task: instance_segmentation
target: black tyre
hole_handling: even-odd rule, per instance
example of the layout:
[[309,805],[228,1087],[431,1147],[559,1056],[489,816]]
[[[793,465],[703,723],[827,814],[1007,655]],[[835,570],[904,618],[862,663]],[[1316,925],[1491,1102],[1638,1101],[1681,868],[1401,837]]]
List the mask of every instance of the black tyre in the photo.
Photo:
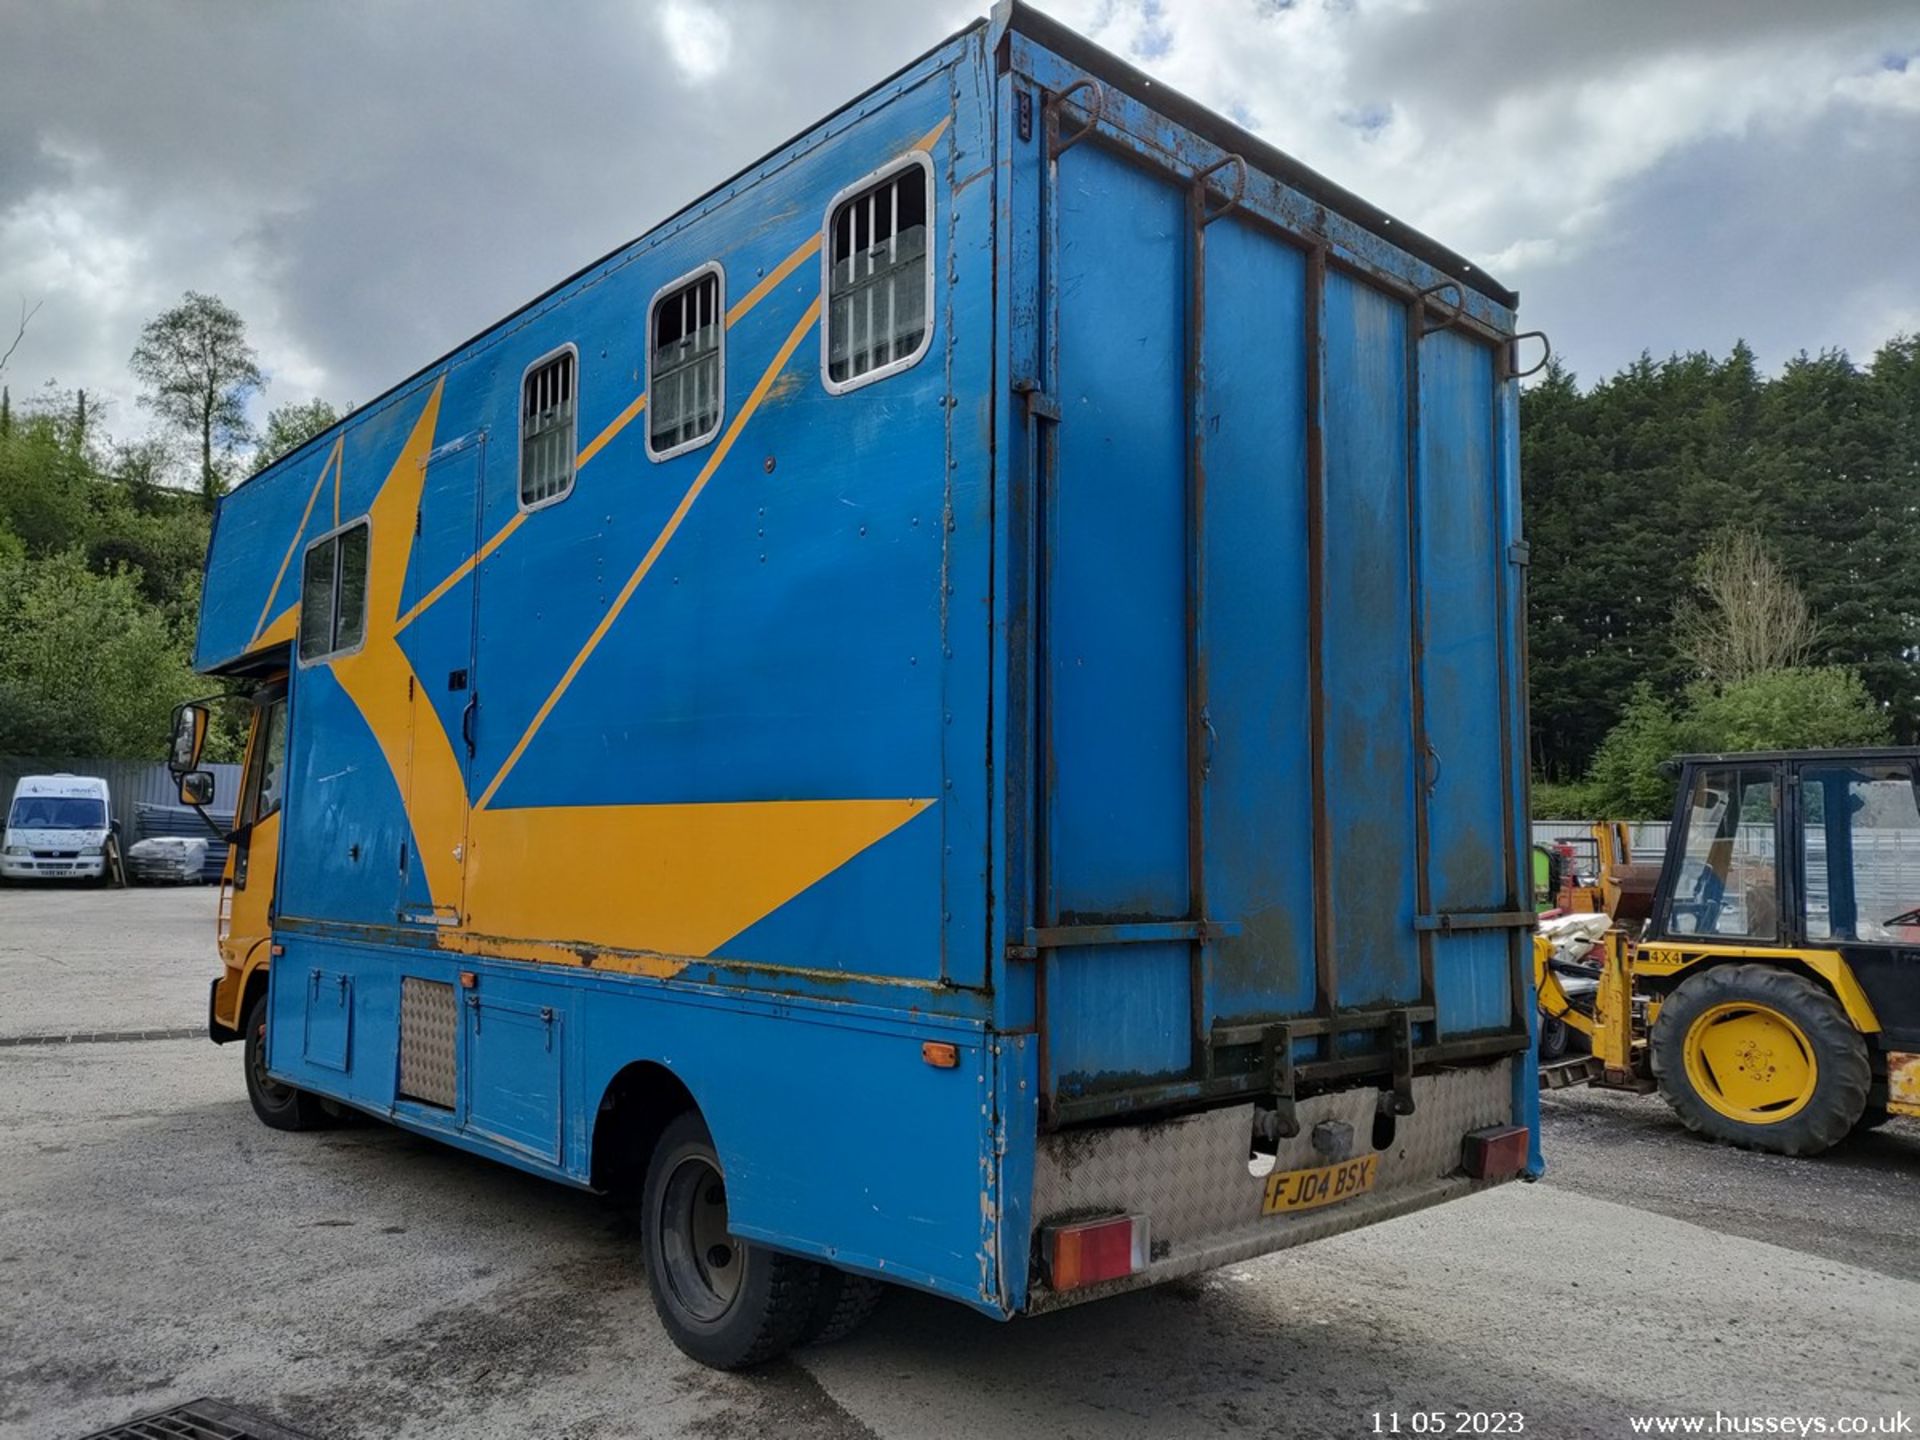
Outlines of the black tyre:
[[643,1190],[642,1225],[646,1264],[656,1309],[671,1339],[688,1356],[715,1369],[739,1370],[779,1357],[802,1339],[813,1316],[822,1271],[820,1266],[735,1237],[728,1227],[724,1172],[707,1130],[697,1114],[685,1113],[666,1126],[649,1163]]
[[286,1131],[299,1131],[322,1128],[330,1122],[319,1098],[271,1079],[266,1068],[267,995],[262,992],[249,1008],[244,1029],[244,1064],[248,1097],[258,1118],[270,1128]]
[[1856,1132],[1865,1132],[1883,1127],[1893,1119],[1893,1114],[1884,1103],[1875,1103],[1869,1102],[1853,1127]]
[[1538,1059],[1542,1062],[1558,1061],[1566,1056],[1571,1046],[1571,1029],[1564,1021],[1542,1012],[1539,1018],[1540,1029]]
[[829,1267],[822,1267],[812,1313],[801,1340],[802,1344],[830,1344],[845,1338],[865,1324],[886,1294],[888,1287],[882,1282]]
[[1817,1154],[1843,1139],[1863,1116],[1872,1079],[1866,1043],[1837,1001],[1805,975],[1776,966],[1749,963],[1718,967],[1684,981],[1662,1005],[1650,1042],[1652,1067],[1662,1093],[1687,1127],[1728,1143],[1790,1155]]

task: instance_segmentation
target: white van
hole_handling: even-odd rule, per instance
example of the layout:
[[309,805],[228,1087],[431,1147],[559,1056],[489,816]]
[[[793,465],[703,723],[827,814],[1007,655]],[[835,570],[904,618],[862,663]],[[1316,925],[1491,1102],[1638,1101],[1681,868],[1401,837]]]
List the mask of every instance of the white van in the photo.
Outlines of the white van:
[[11,880],[63,878],[102,878],[106,871],[105,853],[110,833],[110,794],[105,779],[63,773],[45,776],[24,776],[18,781],[7,816],[0,859],[0,878]]

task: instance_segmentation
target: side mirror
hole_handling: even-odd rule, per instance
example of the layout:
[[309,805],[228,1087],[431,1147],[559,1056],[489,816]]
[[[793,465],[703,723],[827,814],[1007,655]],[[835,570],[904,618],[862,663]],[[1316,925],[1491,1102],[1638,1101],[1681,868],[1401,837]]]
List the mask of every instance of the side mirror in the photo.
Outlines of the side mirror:
[[210,803],[215,796],[215,778],[211,772],[203,770],[194,770],[179,776],[179,794],[182,803],[189,806],[202,807]]
[[185,777],[198,766],[206,739],[209,721],[209,707],[197,702],[188,702],[177,707],[173,716],[173,730],[168,762],[170,770],[176,777],[181,778],[183,798],[185,794]]

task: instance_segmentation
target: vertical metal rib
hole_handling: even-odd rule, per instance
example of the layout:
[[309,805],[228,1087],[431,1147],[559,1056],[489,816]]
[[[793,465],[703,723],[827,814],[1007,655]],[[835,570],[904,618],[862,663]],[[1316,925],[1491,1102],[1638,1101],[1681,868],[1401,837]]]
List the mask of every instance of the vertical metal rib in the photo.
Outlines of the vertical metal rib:
[[[1426,719],[1424,679],[1424,578],[1421,549],[1422,530],[1421,479],[1424,472],[1420,348],[1424,337],[1426,308],[1424,297],[1416,296],[1407,312],[1406,359],[1406,435],[1407,543],[1409,590],[1410,679],[1412,707],[1413,813],[1415,832],[1415,913],[1431,914],[1430,833],[1428,794],[1431,758]],[[1435,1003],[1434,938],[1430,931],[1418,930],[1416,936],[1423,1004]]]
[[1326,586],[1324,386],[1324,316],[1328,248],[1323,240],[1308,254],[1305,317],[1307,425],[1307,514],[1309,593],[1309,675],[1315,961],[1319,1012],[1330,1015],[1338,1006],[1338,976],[1332,906],[1331,840],[1326,779],[1327,705],[1324,653],[1325,590]]
[[[1205,383],[1206,253],[1205,192],[1204,179],[1195,179],[1188,191],[1189,289],[1186,311],[1184,368],[1187,431],[1185,632],[1187,681],[1186,754],[1189,917],[1198,921],[1207,918],[1204,847],[1204,809],[1206,778],[1207,672],[1204,642],[1206,478],[1202,420]],[[1195,1074],[1202,1074],[1207,1055],[1205,978],[1208,941],[1198,938],[1190,943],[1190,1016]]]

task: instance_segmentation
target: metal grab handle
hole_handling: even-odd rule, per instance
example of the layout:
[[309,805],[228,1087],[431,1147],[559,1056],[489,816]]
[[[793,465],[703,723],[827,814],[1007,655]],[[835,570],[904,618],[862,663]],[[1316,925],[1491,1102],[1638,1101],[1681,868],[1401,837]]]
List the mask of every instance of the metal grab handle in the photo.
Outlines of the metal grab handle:
[[[1463,287],[1456,281],[1448,279],[1422,290],[1415,300],[1442,309],[1444,317],[1439,323],[1422,326],[1421,337],[1456,326],[1465,316],[1466,307]],[[1449,302],[1441,302],[1438,297],[1442,291],[1453,291],[1453,299]]]
[[470,758],[475,754],[474,720],[477,707],[477,694],[473,694],[463,709],[461,727],[465,747]]
[[[1090,77],[1082,77],[1051,98],[1046,105],[1046,118],[1049,137],[1049,159],[1055,159],[1096,130],[1103,116],[1106,102],[1106,92],[1101,84]],[[1068,98],[1083,90],[1091,97],[1086,104],[1087,120],[1083,126],[1064,139],[1058,137],[1058,123],[1060,110]]]
[[[1192,182],[1197,193],[1198,223],[1203,227],[1231,213],[1239,207],[1244,199],[1248,178],[1248,166],[1239,154],[1229,154],[1195,174]],[[1226,194],[1226,203],[1216,208],[1208,205],[1208,180],[1222,170],[1230,166],[1235,170],[1235,179],[1232,191]]]
[[[1511,337],[1501,350],[1502,366],[1505,372],[1503,378],[1516,380],[1526,378],[1542,370],[1552,359],[1551,343],[1545,332],[1537,330],[1519,333]],[[1528,339],[1538,339],[1542,345],[1542,357],[1532,366],[1524,370],[1518,369],[1518,350],[1519,342]]]
[[1426,746],[1427,770],[1426,789],[1429,795],[1435,792],[1442,773],[1442,762],[1439,753],[1429,742]]
[[1202,778],[1210,777],[1218,736],[1216,728],[1211,720],[1209,711],[1203,707],[1200,716],[1201,723],[1204,728],[1206,736],[1202,767]]

